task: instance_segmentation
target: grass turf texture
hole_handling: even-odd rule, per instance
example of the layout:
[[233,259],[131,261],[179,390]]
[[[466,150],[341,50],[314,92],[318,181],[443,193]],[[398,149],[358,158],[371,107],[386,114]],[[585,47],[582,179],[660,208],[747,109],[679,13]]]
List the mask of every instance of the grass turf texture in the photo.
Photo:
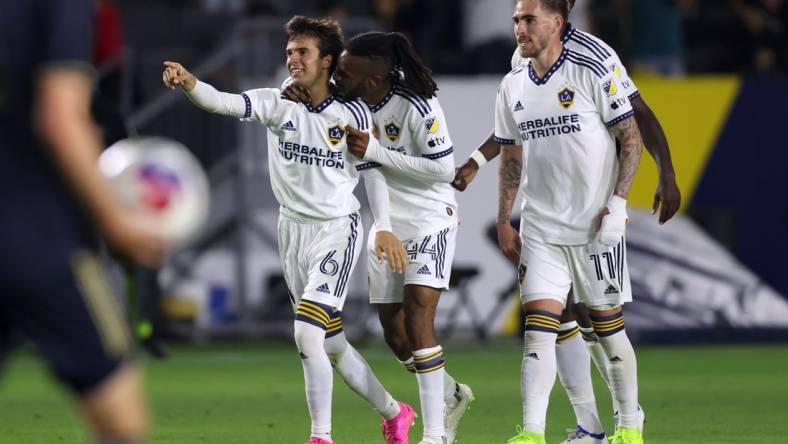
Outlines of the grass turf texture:
[[[152,443],[303,444],[308,437],[309,427],[300,363],[294,345],[261,343],[236,345],[174,346],[169,361],[145,361],[154,419]],[[788,346],[639,347],[640,397],[648,415],[645,438],[651,444],[787,443],[788,435]],[[521,419],[519,376],[521,349],[513,342],[495,342],[488,346],[446,343],[447,366],[455,377],[473,387],[477,399],[463,420],[458,437],[460,444],[504,443]],[[0,385],[0,442],[12,444],[82,443],[86,440],[66,394],[54,384],[38,359],[24,351],[13,356]],[[333,438],[340,444],[382,443],[378,416],[336,376],[334,386]],[[417,383],[381,345],[367,346],[361,350],[387,388],[400,399],[418,408]],[[564,390],[556,383],[548,414],[547,443],[559,443],[565,436],[564,429],[575,424]],[[612,421],[610,397],[594,369],[598,408],[607,431],[611,433]],[[422,431],[419,419],[411,434],[411,443],[417,443]]]

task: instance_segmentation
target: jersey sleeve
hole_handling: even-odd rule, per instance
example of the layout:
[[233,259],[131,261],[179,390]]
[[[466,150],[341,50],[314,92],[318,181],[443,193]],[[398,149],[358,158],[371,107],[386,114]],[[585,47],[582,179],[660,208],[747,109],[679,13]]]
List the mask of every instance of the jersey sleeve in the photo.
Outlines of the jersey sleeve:
[[44,66],[61,65],[68,64],[77,67],[92,71],[93,32],[94,26],[94,2],[90,0],[80,0],[68,1],[50,0],[43,2],[44,6],[40,7],[46,11],[45,22],[41,24],[42,33],[41,37],[44,43],[40,56]]
[[514,119],[513,114],[509,105],[509,99],[506,88],[506,77],[499,87],[496,100],[495,111],[495,119],[494,142],[501,145],[510,145],[521,144],[519,133],[516,122]]
[[613,74],[613,78],[616,80],[622,91],[630,100],[640,95],[639,91],[634,82],[628,75],[628,73],[625,67],[621,62],[618,56],[611,47],[611,56],[607,59],[606,64],[607,66]]
[[422,108],[425,112],[413,113],[409,121],[414,149],[412,155],[389,150],[381,145],[377,140],[370,140],[364,159],[380,165],[426,183],[447,183],[453,181],[455,168],[454,151],[448,132],[443,114],[439,107],[433,106]]
[[418,113],[412,113],[411,126],[414,148],[413,153],[427,159],[433,160],[437,160],[443,163],[450,164],[452,170],[454,167],[454,150],[444,113],[435,100],[429,112],[423,117]]
[[593,88],[593,96],[596,107],[604,123],[610,127],[634,115],[634,113],[626,93],[620,84],[620,80],[616,77],[614,73],[610,71],[600,78],[593,76],[591,82],[591,88]]
[[280,90],[275,88],[260,88],[246,91],[240,94],[244,102],[244,107],[243,114],[240,119],[246,121],[258,121],[267,126],[271,126],[272,122],[276,122],[278,112],[281,108],[282,99]]

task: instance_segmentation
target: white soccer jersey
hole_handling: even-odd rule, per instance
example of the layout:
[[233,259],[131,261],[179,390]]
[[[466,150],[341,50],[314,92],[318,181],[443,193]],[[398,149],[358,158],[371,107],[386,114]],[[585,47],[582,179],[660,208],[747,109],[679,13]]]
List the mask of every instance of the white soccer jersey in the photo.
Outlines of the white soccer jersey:
[[[400,239],[404,240],[432,234],[452,225],[458,220],[454,190],[449,183],[454,175],[454,152],[443,111],[436,97],[426,100],[406,89],[398,86],[390,91],[380,103],[371,107],[374,124],[379,130],[379,145],[389,151],[389,156],[399,153],[401,163],[398,168],[389,167],[387,162],[377,159],[369,147],[365,160],[380,160],[384,165],[380,170],[384,175],[389,188],[390,215],[392,230]],[[365,162],[359,168],[381,167],[380,162]]]
[[363,131],[369,130],[372,119],[367,106],[358,101],[347,101],[330,96],[317,107],[291,101],[282,96],[279,89],[266,88],[247,91],[241,94],[245,102],[244,120],[257,120],[268,128],[268,160],[272,189],[284,215],[295,219],[310,220],[325,220],[346,216],[357,211],[361,206],[352,192],[358,183],[359,174],[356,167],[360,162],[348,152],[344,127],[349,125]]
[[523,144],[524,175],[528,180],[524,188],[523,232],[552,244],[577,245],[589,243],[594,238],[594,220],[611,196],[617,177],[618,169],[615,141],[608,128],[634,115],[629,101],[615,74],[597,61],[564,47],[557,60],[543,78],[538,78],[530,63],[519,66],[503,78],[496,101],[495,140],[502,145]]
[[[575,28],[570,24],[568,24],[562,36],[562,42],[565,47],[575,52],[586,56],[599,62],[610,71],[614,73],[618,86],[622,91],[630,100],[638,96],[639,92],[633,81],[628,76],[626,69],[615,51],[607,43],[593,35]],[[522,64],[526,63],[530,60],[520,55],[519,48],[515,50],[510,63],[513,70]]]

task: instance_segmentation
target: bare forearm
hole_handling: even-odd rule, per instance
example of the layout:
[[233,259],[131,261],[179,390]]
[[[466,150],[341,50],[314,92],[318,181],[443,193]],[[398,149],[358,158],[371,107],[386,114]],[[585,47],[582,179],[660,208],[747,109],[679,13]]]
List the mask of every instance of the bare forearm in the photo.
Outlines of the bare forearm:
[[633,108],[635,112],[635,116],[642,139],[646,149],[655,161],[659,172],[660,178],[670,178],[675,175],[670,154],[668,143],[662,127],[651,109],[640,96],[632,100]]
[[39,85],[36,115],[39,133],[46,146],[50,151],[68,183],[77,197],[90,213],[101,222],[115,215],[117,204],[110,192],[105,179],[98,172],[97,163],[101,148],[99,133],[90,116],[89,107],[91,82],[77,73],[60,72],[43,75]]
[[518,145],[505,146],[501,151],[501,160],[499,170],[499,204],[497,224],[506,224],[510,223],[511,213],[514,202],[517,196],[517,192],[519,188],[522,171],[522,147]]
[[612,131],[621,146],[619,157],[619,171],[617,180],[614,190],[614,194],[625,199],[627,199],[639,162],[642,151],[642,140],[635,119],[630,117],[612,127]]
[[476,149],[481,152],[487,161],[491,161],[499,155],[501,151],[501,145],[494,142],[494,131],[489,134],[487,139]]

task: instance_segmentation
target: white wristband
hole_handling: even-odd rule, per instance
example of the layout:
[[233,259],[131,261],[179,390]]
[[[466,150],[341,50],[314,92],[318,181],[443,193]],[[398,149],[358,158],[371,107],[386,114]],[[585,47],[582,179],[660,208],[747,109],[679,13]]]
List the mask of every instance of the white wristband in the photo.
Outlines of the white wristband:
[[479,168],[483,167],[487,162],[487,160],[483,154],[477,149],[470,156],[470,158],[474,160],[477,164]]

